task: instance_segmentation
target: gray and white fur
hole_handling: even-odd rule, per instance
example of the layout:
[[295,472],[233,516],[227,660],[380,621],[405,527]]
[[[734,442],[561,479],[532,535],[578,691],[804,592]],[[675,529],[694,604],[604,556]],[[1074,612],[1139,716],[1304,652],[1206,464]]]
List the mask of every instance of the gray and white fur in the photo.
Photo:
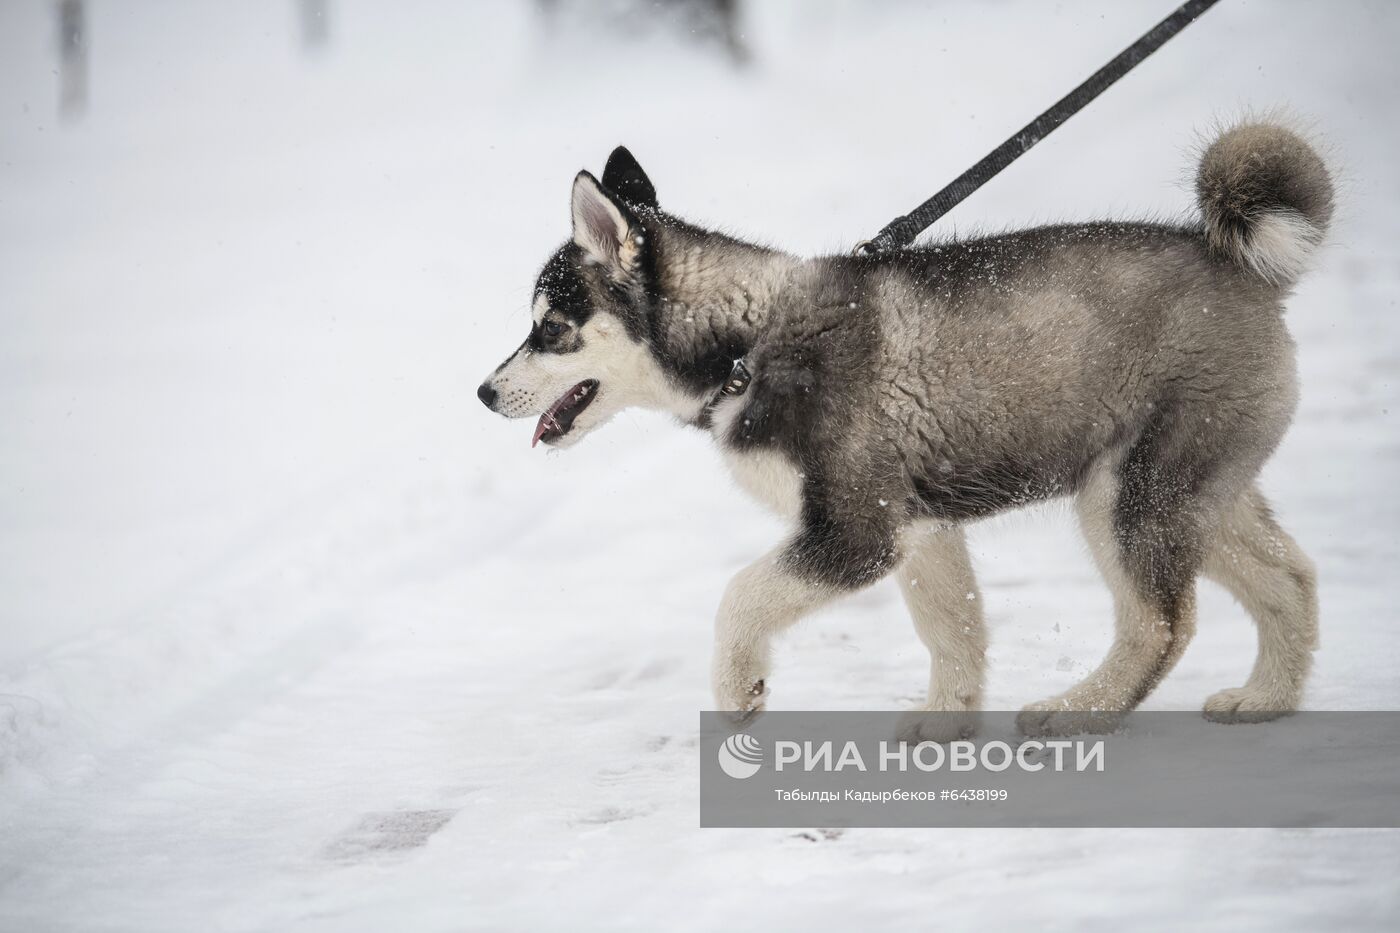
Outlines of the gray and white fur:
[[[1298,396],[1294,346],[1282,319],[1284,301],[1327,231],[1334,201],[1328,171],[1308,143],[1283,127],[1255,122],[1229,128],[1205,149],[1197,174],[1200,220],[1184,224],[1111,222],[1059,225],[866,257],[800,258],[693,226],[660,209],[652,183],[626,149],[615,150],[600,182],[584,171],[573,182],[573,237],[548,260],[535,288],[531,334],[478,390],[486,405],[508,417],[539,417],[535,440],[568,447],[628,405],[663,409],[711,434],[743,487],[793,522],[790,536],[734,578],[721,600],[716,626],[712,687],[718,708],[744,714],[762,709],[770,693],[771,640],[813,609],[894,573],[932,662],[926,709],[963,718],[910,716],[907,736],[940,739],[972,729],[981,698],[986,640],[962,525],[1013,507],[1074,495],[1080,526],[1116,603],[1116,639],[1101,665],[1072,690],[1025,707],[1018,723],[1029,734],[1048,734],[1107,726],[1140,703],[1180,658],[1195,628],[1195,581],[1202,573],[1226,586],[1255,618],[1259,656],[1247,683],[1206,699],[1206,716],[1225,721],[1268,719],[1297,709],[1317,637],[1316,585],[1312,564],[1275,521],[1254,480],[1290,424]],[[720,394],[735,360],[742,358],[753,379],[741,395]]]

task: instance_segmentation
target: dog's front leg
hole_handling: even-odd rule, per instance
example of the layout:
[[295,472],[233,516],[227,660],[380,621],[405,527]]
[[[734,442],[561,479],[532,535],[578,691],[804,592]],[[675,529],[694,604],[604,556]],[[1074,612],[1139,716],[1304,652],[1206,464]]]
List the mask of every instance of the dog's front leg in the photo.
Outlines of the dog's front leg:
[[718,710],[741,714],[751,714],[762,709],[768,693],[772,638],[836,595],[835,589],[799,577],[785,559],[785,549],[780,547],[743,569],[732,579],[723,596],[717,616],[712,674],[714,695]]
[[[718,709],[747,715],[761,710],[767,698],[772,637],[796,623],[802,616],[840,596],[873,584],[898,565],[895,528],[889,520],[861,523],[849,521],[832,509],[824,508],[804,516],[803,526],[787,546],[772,552],[737,574],[727,589],[717,617],[713,683]],[[818,498],[809,490],[808,502]]]

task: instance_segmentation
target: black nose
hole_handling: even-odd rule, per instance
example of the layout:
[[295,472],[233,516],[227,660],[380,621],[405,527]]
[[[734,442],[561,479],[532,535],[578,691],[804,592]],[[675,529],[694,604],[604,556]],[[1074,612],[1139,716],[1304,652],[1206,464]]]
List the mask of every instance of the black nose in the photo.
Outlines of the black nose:
[[483,383],[478,389],[477,396],[489,409],[497,398],[497,391],[487,383]]

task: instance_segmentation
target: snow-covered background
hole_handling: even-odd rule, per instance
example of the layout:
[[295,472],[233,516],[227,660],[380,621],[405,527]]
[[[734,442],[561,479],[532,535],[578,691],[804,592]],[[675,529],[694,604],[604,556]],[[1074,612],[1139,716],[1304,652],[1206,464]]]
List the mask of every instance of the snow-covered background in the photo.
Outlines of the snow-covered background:
[[[328,42],[304,48],[294,2],[88,2],[88,107],[59,117],[55,4],[13,0],[0,4],[0,928],[7,930],[754,929],[979,928],[1393,928],[1400,913],[1400,833],[1377,831],[746,831],[697,829],[696,710],[706,707],[711,614],[728,575],[773,544],[781,528],[734,491],[704,437],[648,415],[627,416],[566,455],[529,449],[530,426],[489,415],[472,395],[479,380],[525,335],[533,273],[566,232],[569,181],[625,141],[677,213],[804,252],[846,249],[964,168],[1168,12],[1175,3],[760,3],[744,8],[750,67],[666,36],[627,40],[571,22],[547,35],[530,4],[330,2]],[[1288,107],[1329,145],[1344,199],[1333,239],[1289,311],[1301,349],[1303,408],[1262,483],[1322,574],[1323,637],[1307,702],[1321,709],[1400,709],[1398,370],[1400,366],[1399,6],[1389,3],[1225,2],[945,221],[944,230],[1189,211],[1190,150],[1197,132],[1246,108]],[[1108,645],[1110,605],[1062,505],[978,526],[972,536],[992,629],[990,705],[1011,710],[1076,681]],[[889,583],[816,617],[782,643],[772,704],[785,708],[897,708],[918,698],[927,663]],[[1254,654],[1248,618],[1220,592],[1203,584],[1199,635],[1148,708],[1194,710],[1211,691],[1243,682]]]

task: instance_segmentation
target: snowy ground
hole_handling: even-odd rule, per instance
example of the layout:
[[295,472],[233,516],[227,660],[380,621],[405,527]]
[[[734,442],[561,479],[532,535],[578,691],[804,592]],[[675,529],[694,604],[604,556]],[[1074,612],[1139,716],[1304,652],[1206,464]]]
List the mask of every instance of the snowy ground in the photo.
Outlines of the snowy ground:
[[[1171,9],[1173,2],[843,5],[765,5],[747,16],[755,62],[746,72],[669,41],[624,46],[603,35],[542,36],[528,5],[331,3],[330,45],[306,55],[292,3],[90,4],[92,94],[85,117],[58,120],[52,4],[18,0],[0,6],[0,929],[15,930],[614,928],[1163,928],[1392,928],[1400,914],[1400,833],[1373,831],[699,831],[694,711],[706,706],[710,616],[728,575],[774,542],[780,528],[734,492],[703,437],[645,415],[627,417],[565,456],[528,448],[530,426],[490,417],[471,395],[478,381],[524,334],[533,272],[566,231],[569,179],[626,141],[675,211],[805,252],[844,249],[951,177]],[[1303,372],[1303,409],[1263,483],[1322,574],[1323,638],[1308,705],[1328,709],[1400,709],[1397,559],[1400,367],[1400,176],[1395,170],[1400,9],[1387,2],[1322,4],[1227,1],[954,215],[961,230],[1090,216],[1185,212],[1192,132],[1245,107],[1285,106],[1313,121],[1343,175],[1343,212],[1330,248],[1291,306]],[[1110,603],[1060,506],[979,526],[972,536],[992,626],[990,704],[1013,709],[1075,681],[1107,646]],[[817,617],[782,644],[772,703],[782,708],[894,708],[916,699],[926,662],[889,584]],[[1198,638],[1148,707],[1195,709],[1210,691],[1242,682],[1254,653],[1243,611],[1204,585]]]

